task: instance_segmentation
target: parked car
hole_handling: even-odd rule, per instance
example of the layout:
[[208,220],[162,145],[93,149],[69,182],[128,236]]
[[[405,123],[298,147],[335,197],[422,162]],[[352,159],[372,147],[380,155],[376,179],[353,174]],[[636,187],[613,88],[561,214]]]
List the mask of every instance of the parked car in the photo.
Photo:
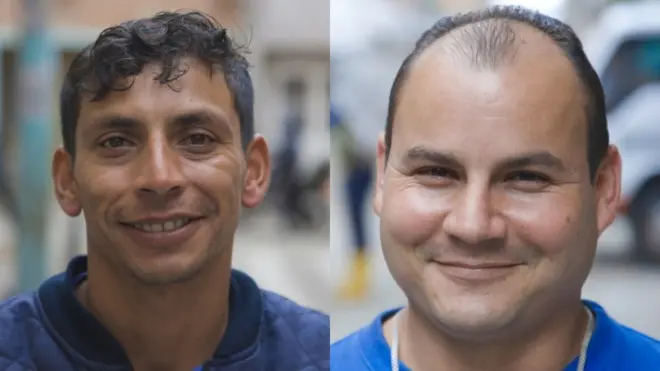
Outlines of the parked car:
[[622,187],[623,199],[620,208],[621,215],[629,217],[633,229],[634,241],[634,255],[639,261],[660,263],[660,3],[652,1],[618,3],[607,7],[583,39],[586,52],[600,76],[605,92],[611,142],[617,145],[622,155],[623,167]]

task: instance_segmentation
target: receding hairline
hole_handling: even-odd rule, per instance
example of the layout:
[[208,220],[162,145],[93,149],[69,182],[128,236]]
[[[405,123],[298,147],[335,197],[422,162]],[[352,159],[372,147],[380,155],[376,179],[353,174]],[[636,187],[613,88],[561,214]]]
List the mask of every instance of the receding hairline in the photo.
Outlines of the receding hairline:
[[[577,89],[579,98],[585,106],[585,113],[588,117],[588,110],[589,92],[570,58],[562,48],[551,36],[533,26],[521,21],[504,18],[490,18],[457,27],[424,47],[411,62],[398,89],[398,96],[394,103],[394,122],[402,96],[405,94],[412,75],[416,73],[421,64],[427,63],[428,59],[447,58],[450,66],[455,64],[460,68],[466,68],[476,71],[497,71],[507,67],[519,68],[515,64],[532,61],[532,65],[537,65],[536,60],[543,64],[554,58],[547,68],[554,69],[558,66],[563,70],[562,75],[571,80],[571,87]],[[587,122],[590,118],[584,117]]]
[[557,55],[565,58],[568,63],[570,62],[561,47],[546,33],[529,24],[519,20],[504,18],[489,18],[459,26],[426,45],[411,62],[410,69],[414,69],[419,60],[424,58],[428,55],[438,53],[456,59],[461,62],[468,62],[471,67],[477,69],[495,69],[513,63],[520,52],[524,52],[532,48],[542,47],[557,53]]

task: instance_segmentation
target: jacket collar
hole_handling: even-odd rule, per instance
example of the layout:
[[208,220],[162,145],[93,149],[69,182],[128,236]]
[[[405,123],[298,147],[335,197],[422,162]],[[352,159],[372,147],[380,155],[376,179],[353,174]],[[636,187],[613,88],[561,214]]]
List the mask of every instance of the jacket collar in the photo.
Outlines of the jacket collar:
[[[65,349],[69,348],[88,361],[109,366],[129,366],[130,362],[121,345],[79,302],[75,295],[75,288],[86,279],[87,269],[87,256],[81,256],[70,260],[66,271],[45,281],[38,290],[38,297],[46,319],[46,328],[52,333],[54,338],[63,341],[66,345]],[[232,269],[230,288],[230,303],[227,329],[215,352],[213,359],[225,359],[257,346],[263,315],[263,304],[261,291],[254,281],[246,274]]]

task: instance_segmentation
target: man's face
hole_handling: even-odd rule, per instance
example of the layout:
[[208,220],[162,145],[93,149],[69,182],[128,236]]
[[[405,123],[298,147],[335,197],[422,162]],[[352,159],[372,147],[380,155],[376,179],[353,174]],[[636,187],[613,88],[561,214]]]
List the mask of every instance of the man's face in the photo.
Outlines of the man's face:
[[153,79],[159,71],[159,66],[147,66],[141,75],[136,77],[131,88],[125,91],[113,92],[99,103],[83,100],[76,131],[76,154],[74,164],[62,149],[54,157],[54,180],[61,206],[71,216],[84,211],[88,235],[89,253],[101,257],[111,265],[128,271],[143,282],[155,284],[178,282],[191,278],[204,267],[207,262],[220,254],[231,256],[230,249],[239,218],[241,205],[252,207],[257,205],[265,192],[269,175],[268,150],[263,138],[256,137],[245,153],[241,147],[240,124],[233,105],[233,100],[222,73],[211,73],[210,68],[189,59],[187,73],[168,86]]
[[379,184],[373,206],[381,219],[381,237],[385,258],[394,278],[407,295],[412,305],[441,327],[460,336],[478,333],[487,336],[529,318],[541,319],[570,299],[578,296],[592,264],[598,236],[612,222],[619,195],[620,163],[615,149],[611,149],[596,183],[590,182],[587,158],[587,131],[585,115],[585,98],[570,63],[551,42],[532,34],[518,52],[514,62],[494,69],[475,69],[458,57],[447,54],[438,42],[418,59],[402,89],[395,119],[389,160],[385,163],[383,141],[379,145]]

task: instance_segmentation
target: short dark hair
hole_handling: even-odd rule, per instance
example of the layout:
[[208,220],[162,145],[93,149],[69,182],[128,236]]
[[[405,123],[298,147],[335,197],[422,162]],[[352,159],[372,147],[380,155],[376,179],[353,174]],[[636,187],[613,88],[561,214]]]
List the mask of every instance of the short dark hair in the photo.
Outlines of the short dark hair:
[[132,85],[118,85],[121,80],[139,75],[147,64],[158,63],[163,70],[154,79],[173,88],[170,84],[188,71],[181,61],[184,57],[192,57],[214,68],[218,66],[223,73],[234,101],[234,106],[240,121],[242,146],[246,147],[254,136],[254,95],[252,81],[248,71],[249,64],[243,54],[245,50],[231,39],[226,30],[211,16],[198,12],[177,12],[160,12],[153,17],[127,21],[104,30],[94,43],[87,46],[75,57],[66,74],[60,94],[60,108],[61,130],[65,150],[75,157],[75,135],[82,99],[93,101],[103,100],[110,92],[130,89]]
[[570,26],[556,19],[519,6],[495,6],[476,11],[445,17],[438,21],[419,38],[413,50],[404,60],[396,75],[390,92],[385,133],[386,159],[389,155],[392,139],[392,128],[397,106],[399,93],[409,74],[411,67],[421,54],[439,39],[460,28],[458,33],[454,39],[453,50],[467,57],[473,66],[478,67],[494,68],[510,59],[515,53],[515,32],[509,23],[516,22],[528,25],[542,32],[553,40],[571,62],[584,88],[588,101],[586,108],[586,114],[588,125],[588,159],[590,175],[593,181],[609,145],[609,137],[603,89],[598,76],[589,61],[583,49],[581,41]]

